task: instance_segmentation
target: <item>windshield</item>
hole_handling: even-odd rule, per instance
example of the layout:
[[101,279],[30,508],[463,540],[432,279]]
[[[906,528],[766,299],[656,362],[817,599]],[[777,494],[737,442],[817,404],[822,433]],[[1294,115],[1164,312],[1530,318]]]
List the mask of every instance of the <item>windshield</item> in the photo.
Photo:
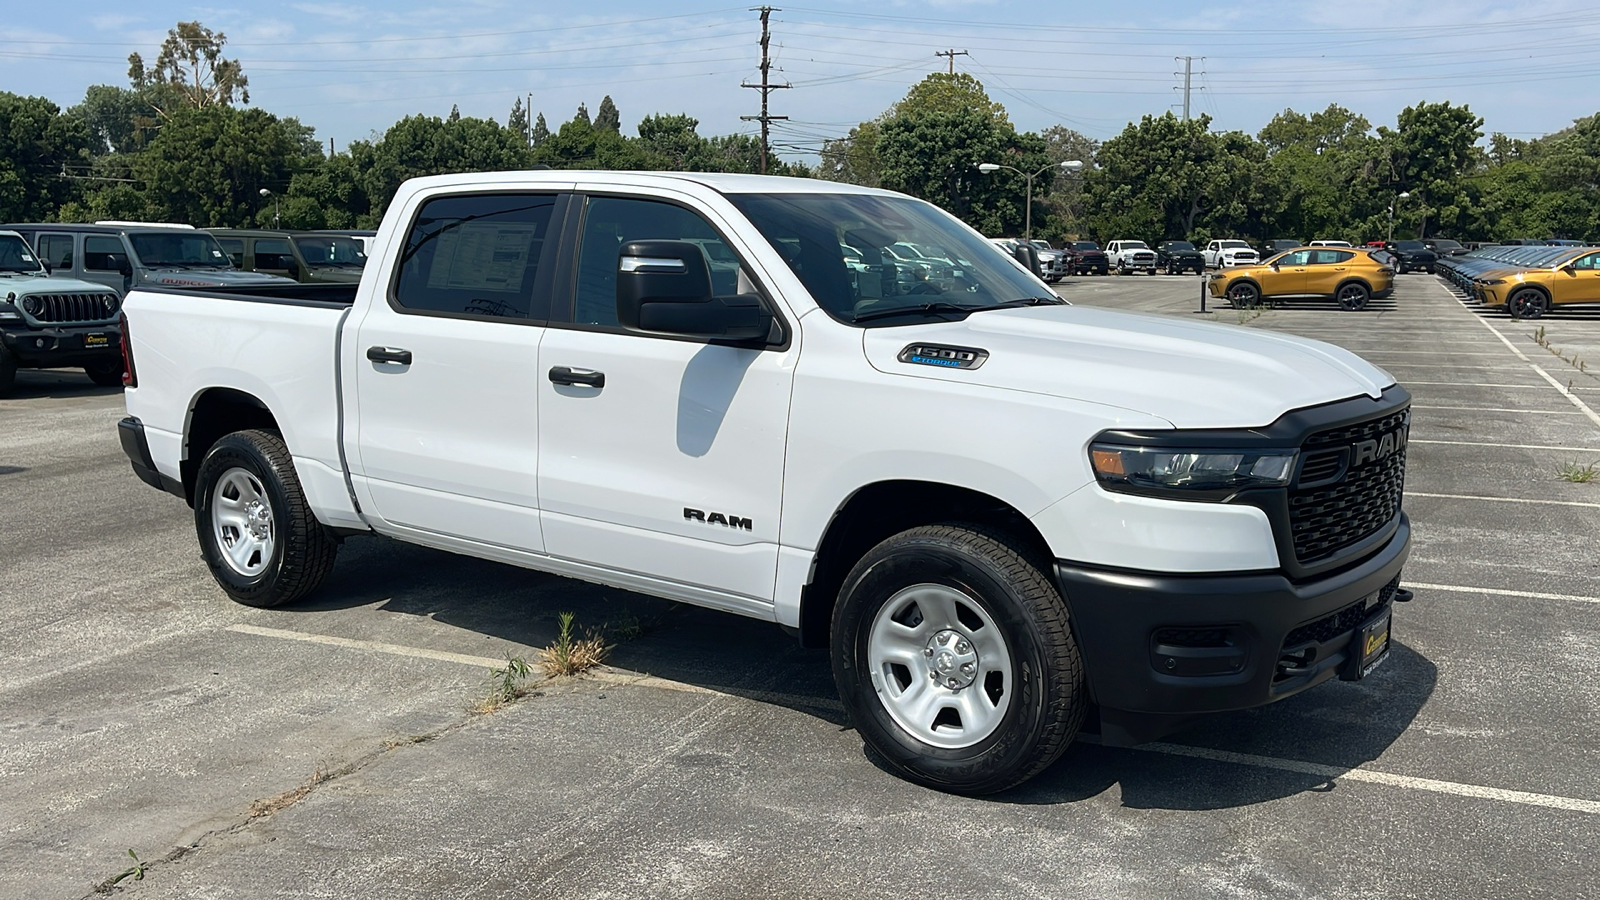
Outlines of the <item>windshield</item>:
[[1166,248],[1170,251],[1191,251],[1195,250],[1194,246],[1189,242],[1183,241],[1176,241],[1167,243]]
[[366,257],[359,243],[352,238],[339,236],[317,236],[311,237],[301,236],[293,239],[307,265],[314,266],[353,267],[363,267],[366,261]]
[[0,236],[0,272],[18,272],[35,273],[41,270],[41,264],[27,243],[20,236]]
[[1241,240],[1224,240],[1219,242],[1219,247],[1224,248],[1236,248],[1249,249],[1248,243]]
[[1141,241],[1123,241],[1121,243],[1124,249],[1148,249],[1147,245]]
[[[840,320],[852,322],[883,317],[883,324],[904,324],[918,316],[958,314],[1005,305],[1061,301],[996,248],[929,203],[910,198],[859,194],[796,193],[792,194],[733,194],[728,196],[778,252],[822,308]],[[938,246],[962,262],[959,268],[941,260],[924,257],[902,262],[905,245]]]
[[213,236],[205,232],[185,233],[133,233],[128,236],[134,252],[142,265],[148,268],[183,267],[199,267],[232,268],[231,262]]
[[1452,240],[1436,240],[1434,243],[1435,247],[1439,249],[1457,249],[1462,246],[1460,243]]
[[1395,242],[1396,248],[1408,251],[1413,251],[1425,249],[1424,245],[1420,241],[1412,240],[1404,240]]
[[1076,241],[1071,244],[1072,249],[1079,251],[1097,251],[1101,248],[1094,242],[1090,241]]

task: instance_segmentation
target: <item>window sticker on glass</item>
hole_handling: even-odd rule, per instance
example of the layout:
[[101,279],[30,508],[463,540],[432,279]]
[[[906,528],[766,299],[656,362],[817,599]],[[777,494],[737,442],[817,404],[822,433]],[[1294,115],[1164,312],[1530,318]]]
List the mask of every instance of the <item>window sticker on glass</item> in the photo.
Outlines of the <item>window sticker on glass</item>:
[[427,287],[431,289],[456,289],[519,293],[523,286],[523,279],[531,264],[530,259],[537,233],[532,223],[525,226],[506,223],[464,223],[440,234],[434,263],[429,273]]

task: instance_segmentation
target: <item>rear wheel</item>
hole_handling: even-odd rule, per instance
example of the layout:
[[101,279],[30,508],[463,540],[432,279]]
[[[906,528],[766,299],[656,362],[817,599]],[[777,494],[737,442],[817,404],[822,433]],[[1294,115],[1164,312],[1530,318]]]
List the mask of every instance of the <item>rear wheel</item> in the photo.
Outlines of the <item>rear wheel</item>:
[[217,582],[230,597],[249,606],[272,607],[292,602],[315,589],[332,569],[337,549],[336,541],[312,513],[296,475],[288,449],[279,436],[271,432],[252,430],[232,433],[218,440],[208,451],[198,471],[195,489],[195,520],[202,556]]
[[1514,293],[1508,298],[1507,309],[1513,319],[1538,319],[1548,311],[1550,306],[1549,299],[1540,291],[1530,288],[1524,288]]
[[94,384],[105,387],[122,387],[124,368],[121,360],[114,360],[91,366],[85,367],[85,372]]
[[887,539],[866,554],[846,578],[831,626],[835,682],[851,719],[866,744],[893,773],[927,786],[957,793],[986,794],[1012,787],[1039,773],[1063,753],[1081,726],[1088,700],[1081,659],[1069,627],[1065,605],[1053,584],[1011,537],[976,527],[940,524],[912,529]]
[[1336,294],[1336,300],[1341,308],[1348,311],[1358,311],[1366,307],[1370,298],[1370,292],[1365,285],[1355,282],[1351,282],[1340,286]]

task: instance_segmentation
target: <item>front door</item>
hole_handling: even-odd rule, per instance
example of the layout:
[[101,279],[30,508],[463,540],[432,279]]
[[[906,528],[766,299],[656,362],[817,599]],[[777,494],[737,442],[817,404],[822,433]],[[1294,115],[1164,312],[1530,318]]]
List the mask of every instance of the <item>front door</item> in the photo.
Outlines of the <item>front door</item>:
[[399,272],[392,285],[381,284],[343,357],[354,360],[354,403],[348,417],[355,427],[351,467],[364,510],[398,529],[537,553],[543,547],[538,518],[538,349],[549,304],[552,213],[566,200],[553,193],[502,193],[483,195],[445,195],[420,202],[398,260],[375,261]]
[[1278,261],[1275,270],[1263,274],[1263,294],[1271,296],[1292,296],[1306,293],[1308,271],[1314,250],[1301,250],[1284,255]]
[[704,249],[716,294],[754,292],[742,254],[697,211],[661,200],[627,197],[589,197],[578,231],[575,289],[563,323],[552,322],[541,347],[538,382],[541,453],[539,488],[545,545],[552,556],[703,587],[768,603],[773,599],[787,417],[796,349],[736,347],[625,332],[616,324],[616,277],[621,243],[634,239],[692,240]]
[[1555,300],[1562,303],[1600,303],[1600,253],[1591,253],[1572,261],[1570,271],[1562,270],[1557,272],[1553,284],[1555,289],[1552,293]]

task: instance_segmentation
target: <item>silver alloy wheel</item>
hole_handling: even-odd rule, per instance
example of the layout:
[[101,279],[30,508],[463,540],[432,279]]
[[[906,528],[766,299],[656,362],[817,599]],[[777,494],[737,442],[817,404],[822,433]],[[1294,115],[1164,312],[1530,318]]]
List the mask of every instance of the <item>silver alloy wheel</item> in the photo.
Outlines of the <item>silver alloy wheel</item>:
[[1008,710],[1014,683],[1013,667],[1005,638],[991,616],[970,595],[949,586],[927,583],[904,588],[888,600],[875,615],[868,637],[867,656],[872,681],[881,703],[894,721],[918,741],[946,750],[972,746],[995,733]]
[[215,538],[223,559],[232,570],[246,577],[253,577],[263,572],[271,562],[275,546],[275,526],[270,501],[260,479],[253,473],[243,467],[233,467],[224,472],[217,481],[212,495],[211,518]]

